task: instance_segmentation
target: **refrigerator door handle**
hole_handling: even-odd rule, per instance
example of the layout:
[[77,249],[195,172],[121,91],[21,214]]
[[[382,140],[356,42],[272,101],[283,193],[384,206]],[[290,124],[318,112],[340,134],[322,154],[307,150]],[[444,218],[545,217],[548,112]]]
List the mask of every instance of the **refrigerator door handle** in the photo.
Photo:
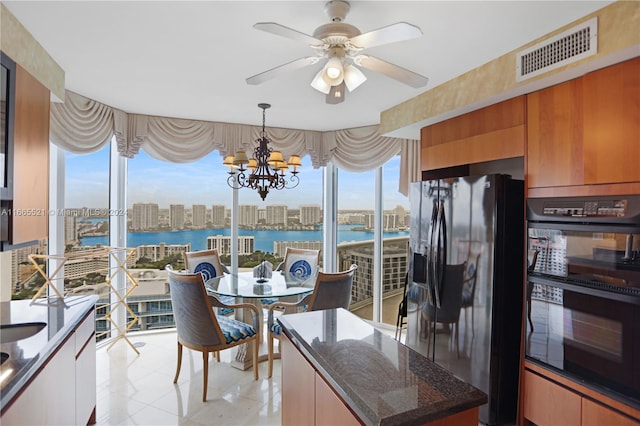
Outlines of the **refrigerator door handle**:
[[446,220],[444,212],[444,201],[440,199],[437,216],[437,235],[435,247],[436,252],[434,262],[435,278],[434,282],[435,288],[436,304],[437,308],[441,306],[441,299],[443,292],[444,279],[446,260],[447,249],[446,238]]
[[429,246],[425,248],[425,254],[427,257],[427,286],[429,294],[429,302],[432,304],[436,304],[435,272],[434,259],[434,246],[435,242],[434,240],[437,227],[438,205],[437,199],[433,199],[433,203],[429,229]]

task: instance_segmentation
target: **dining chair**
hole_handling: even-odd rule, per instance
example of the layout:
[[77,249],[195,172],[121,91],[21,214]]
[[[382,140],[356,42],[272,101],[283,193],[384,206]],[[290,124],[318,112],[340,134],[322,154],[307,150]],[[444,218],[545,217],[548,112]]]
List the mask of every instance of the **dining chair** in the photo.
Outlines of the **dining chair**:
[[302,249],[287,247],[283,261],[277,266],[276,271],[284,271],[293,277],[302,279],[307,278],[313,274],[319,264],[320,250]]
[[277,302],[272,304],[268,309],[267,335],[268,343],[268,376],[270,379],[272,375],[274,352],[274,339],[279,339],[281,335],[281,328],[275,319],[274,312],[284,310],[281,314],[286,314],[298,312],[342,308],[348,309],[351,299],[351,292],[353,280],[357,265],[352,264],[349,269],[341,272],[333,273],[329,273],[317,272],[316,280],[313,291],[297,302]]
[[[227,267],[221,263],[217,249],[211,249],[199,251],[184,252],[185,269],[189,272],[202,274],[205,286],[211,286],[215,288],[217,281],[226,273],[230,273]],[[226,304],[233,304],[236,300],[232,297],[221,297],[220,300]],[[219,310],[219,313],[223,315],[230,315],[234,313],[233,309],[224,308]]]
[[210,249],[208,250],[204,250],[188,252],[184,253],[185,268],[192,273],[200,272],[203,276],[205,284],[211,279],[222,276],[225,273],[230,273],[227,267],[221,263],[219,254],[217,249]]
[[[177,367],[173,383],[177,383],[181,368],[183,346],[193,350],[202,352],[203,360],[203,392],[202,399],[205,403],[207,394],[209,353],[216,352],[246,343],[252,343],[253,359],[257,360],[260,335],[258,326],[259,322],[259,310],[252,304],[241,304],[227,305],[223,303],[213,295],[207,294],[202,273],[188,273],[175,271],[167,264],[171,300],[177,335]],[[222,307],[236,309],[248,309],[252,312],[253,325],[247,324],[225,316],[216,315],[213,307]],[[258,365],[254,360],[253,367],[254,379],[258,380]]]
[[463,279],[462,297],[461,306],[465,313],[465,327],[467,326],[468,318],[468,309],[471,308],[471,325],[472,335],[475,336],[474,310],[475,294],[478,272],[478,268],[480,257],[480,252],[474,256],[473,254],[465,263],[465,267]]
[[459,358],[459,320],[462,302],[462,293],[464,278],[464,274],[466,263],[452,265],[448,263],[445,267],[445,271],[440,308],[437,307],[428,300],[424,301],[421,307],[421,318],[424,323],[422,329],[428,341],[427,351],[430,351],[431,337],[431,332],[435,332],[435,324],[440,323],[454,326],[450,333],[450,337]]
[[399,304],[396,324],[395,339],[400,340],[402,333],[402,329],[407,323],[408,310],[407,307],[408,302],[407,298],[408,278],[408,272],[404,276],[403,292],[403,296]]

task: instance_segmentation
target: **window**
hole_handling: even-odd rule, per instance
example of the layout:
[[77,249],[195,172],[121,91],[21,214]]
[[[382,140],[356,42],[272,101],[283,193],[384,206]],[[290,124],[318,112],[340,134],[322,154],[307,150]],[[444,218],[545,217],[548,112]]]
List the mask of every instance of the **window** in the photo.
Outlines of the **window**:
[[404,282],[404,278],[408,268],[408,251],[410,207],[408,197],[398,191],[399,183],[400,156],[396,156],[383,166],[383,215],[382,220],[384,232],[382,262],[382,282],[383,286],[382,295],[383,299],[382,308],[382,321],[395,326],[397,318],[398,308],[402,298]]
[[140,313],[137,327],[141,330],[175,326],[171,313],[165,266],[170,263],[175,269],[184,269],[183,252],[208,249],[215,235],[230,235],[228,215],[232,189],[226,183],[227,174],[221,163],[220,155],[216,152],[194,162],[177,164],[154,159],[141,150],[134,158],[128,161],[128,202],[127,247],[136,250],[131,272],[140,286],[132,292],[130,300],[137,300],[136,306]]
[[[322,196],[323,190],[322,173],[321,169],[313,169],[310,158],[307,156],[302,158],[302,167],[300,168],[299,183],[295,188],[279,190],[271,190],[263,201],[255,190],[244,188],[239,189],[239,203],[238,214],[240,238],[249,240],[244,244],[239,244],[239,267],[244,268],[252,267],[258,264],[264,259],[269,260],[275,268],[282,259],[287,247],[322,250]],[[249,255],[241,249],[253,245],[254,255]]]
[[373,217],[375,206],[375,172],[354,173],[343,170],[338,170],[338,201],[337,205],[338,215],[338,229],[337,270],[344,270],[354,263],[358,265],[352,288],[352,299],[350,307],[354,312],[363,318],[372,320],[373,275],[374,271],[373,264],[373,244],[374,226]]

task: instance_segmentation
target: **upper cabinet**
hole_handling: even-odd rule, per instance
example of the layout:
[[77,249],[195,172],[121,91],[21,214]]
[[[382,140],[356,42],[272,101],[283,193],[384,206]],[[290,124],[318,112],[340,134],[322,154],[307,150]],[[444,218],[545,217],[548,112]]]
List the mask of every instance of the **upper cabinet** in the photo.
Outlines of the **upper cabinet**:
[[588,74],[583,77],[584,157],[585,161],[584,172],[584,180],[586,184],[636,182],[640,181],[640,57],[632,60]]
[[523,156],[525,143],[525,96],[520,96],[466,114],[425,127],[421,129],[421,169],[425,171],[461,165],[472,164]]
[[11,197],[3,198],[1,220],[2,229],[0,245],[1,249],[10,249],[12,245],[27,243],[46,238],[48,233],[49,134],[50,91],[19,65],[15,65],[15,110],[11,118],[13,122],[8,124],[12,129],[13,142],[9,145],[12,149],[7,154],[12,156],[13,169],[12,174],[7,180],[12,183]]
[[590,73],[582,77],[527,95],[527,187],[532,188],[629,183],[640,182],[640,58],[631,60]]
[[582,185],[584,179],[583,166],[583,146],[582,79],[576,79],[532,93],[527,96],[527,130],[528,136],[527,159],[527,181],[529,187]]

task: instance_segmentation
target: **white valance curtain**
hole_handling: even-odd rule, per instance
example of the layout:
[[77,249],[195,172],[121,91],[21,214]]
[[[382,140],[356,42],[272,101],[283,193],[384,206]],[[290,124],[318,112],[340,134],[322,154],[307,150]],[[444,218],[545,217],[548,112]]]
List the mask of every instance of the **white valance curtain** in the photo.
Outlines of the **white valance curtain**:
[[[100,150],[115,134],[119,154],[132,159],[141,147],[151,156],[157,159],[178,163],[194,161],[217,149],[221,156],[231,155],[238,150],[253,151],[262,127],[247,125],[129,114],[67,90],[64,104],[54,102],[51,107],[50,139],[56,145],[68,151],[83,154]],[[401,154],[400,190],[405,196],[408,192],[408,183],[420,178],[419,155],[419,141],[407,139],[385,137],[378,134],[378,125],[357,128],[323,132],[268,127],[268,132],[273,148],[282,151],[285,158],[292,154],[309,155],[314,168],[322,167],[330,161],[342,169],[353,172],[363,172],[379,167],[396,155]]]

